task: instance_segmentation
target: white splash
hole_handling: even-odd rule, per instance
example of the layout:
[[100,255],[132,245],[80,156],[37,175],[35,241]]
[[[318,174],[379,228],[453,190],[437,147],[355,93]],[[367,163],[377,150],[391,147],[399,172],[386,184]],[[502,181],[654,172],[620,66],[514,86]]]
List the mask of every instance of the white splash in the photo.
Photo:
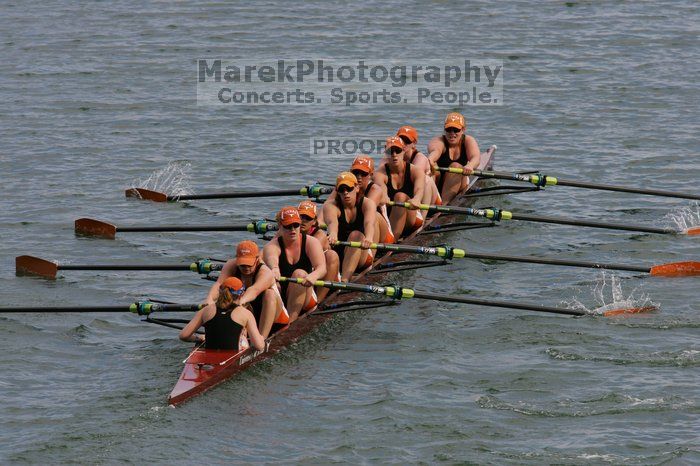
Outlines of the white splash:
[[165,167],[152,173],[149,177],[144,180],[139,179],[132,185],[142,188],[165,193],[169,195],[177,196],[195,193],[190,184],[191,174],[191,164],[186,161],[177,161],[170,163]]
[[696,201],[690,205],[682,208],[677,211],[671,212],[664,216],[662,220],[666,224],[672,223],[681,231],[700,226],[700,203]]
[[575,309],[583,310],[589,313],[601,315],[608,311],[619,309],[644,308],[658,308],[658,304],[653,302],[649,296],[636,287],[626,296],[623,290],[621,282],[619,277],[603,270],[592,290],[592,292],[595,302],[590,308],[575,298],[564,303],[569,307]]

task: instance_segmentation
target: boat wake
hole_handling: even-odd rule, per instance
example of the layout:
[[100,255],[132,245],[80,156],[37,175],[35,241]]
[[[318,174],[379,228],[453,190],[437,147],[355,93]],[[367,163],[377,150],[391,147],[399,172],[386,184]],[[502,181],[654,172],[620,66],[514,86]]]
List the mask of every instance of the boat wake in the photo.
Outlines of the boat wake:
[[592,290],[595,303],[594,308],[589,308],[576,298],[563,302],[568,308],[583,310],[592,314],[603,315],[609,312],[624,309],[631,313],[638,312],[643,312],[655,310],[659,308],[659,304],[652,301],[651,298],[637,287],[632,290],[628,296],[625,296],[622,286],[620,278],[613,274],[603,271],[600,275]]
[[165,193],[175,196],[195,194],[190,184],[191,176],[191,163],[184,161],[169,162],[166,167],[154,172],[144,180],[140,179],[131,184],[132,186]]
[[594,398],[578,400],[568,398],[557,400],[553,400],[540,406],[536,404],[522,401],[512,402],[501,399],[493,395],[484,395],[478,399],[477,403],[480,408],[510,411],[528,416],[543,417],[584,417],[627,413],[682,411],[695,408],[696,404],[693,400],[685,399],[675,396],[642,398],[614,392],[610,392]]

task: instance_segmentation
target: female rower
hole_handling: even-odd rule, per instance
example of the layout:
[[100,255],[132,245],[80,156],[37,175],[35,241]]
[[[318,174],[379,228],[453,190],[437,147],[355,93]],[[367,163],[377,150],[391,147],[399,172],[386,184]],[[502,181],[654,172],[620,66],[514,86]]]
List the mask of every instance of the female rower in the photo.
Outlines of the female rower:
[[[376,204],[370,199],[359,194],[358,182],[356,176],[349,172],[343,172],[336,178],[336,194],[328,199],[323,205],[323,216],[327,224],[329,241],[339,256],[341,265],[341,281],[349,281],[356,270],[360,267],[367,267],[372,264],[373,256],[368,248],[372,242],[379,242],[379,231],[375,228],[377,211]],[[337,240],[346,241],[358,241],[362,243],[362,249],[347,247],[334,246]]]
[[[316,202],[309,200],[305,200],[300,203],[297,208],[300,216],[301,223],[300,232],[315,237],[321,244],[323,250],[326,263],[326,273],[325,280],[339,280],[339,259],[338,255],[330,246],[326,232],[320,228]],[[317,287],[316,290],[317,298],[320,303],[330,291],[330,288],[321,287]]]
[[245,291],[236,301],[237,305],[251,304],[251,310],[259,326],[260,331],[264,338],[269,337],[273,324],[289,324],[289,317],[276,287],[276,282],[271,270],[261,261],[259,249],[256,243],[246,239],[237,245],[235,258],[227,261],[223,267],[216,282],[211,288],[206,299],[207,304],[216,302],[221,284],[230,277],[235,277],[241,280],[245,287]]
[[[265,347],[265,341],[258,329],[252,312],[244,306],[236,305],[236,300],[245,292],[246,288],[238,278],[229,277],[220,284],[218,296],[215,303],[209,304],[197,312],[190,322],[183,329],[178,336],[181,340],[191,342],[204,343],[207,349],[239,350],[239,341],[243,330],[245,329],[255,348],[262,351]],[[195,333],[203,325],[205,329],[205,335],[201,336]]]
[[405,232],[410,232],[420,227],[424,221],[422,215],[418,209],[423,197],[425,182],[425,175],[418,167],[407,163],[404,157],[405,145],[402,139],[396,135],[387,139],[386,144],[386,153],[390,157],[388,162],[380,167],[374,177],[374,181],[385,189],[390,200],[399,203],[409,203],[413,208],[394,207],[389,210],[389,217],[393,232],[397,237],[401,237]]
[[354,160],[351,169],[351,173],[357,178],[358,182],[359,195],[371,199],[377,206],[377,225],[380,241],[384,243],[395,243],[395,238],[389,220],[386,206],[386,202],[389,200],[385,189],[372,180],[374,173],[374,161],[369,155],[359,155]]
[[276,217],[280,229],[277,235],[263,247],[263,261],[269,266],[276,280],[281,276],[303,279],[303,284],[287,283],[278,283],[288,311],[290,323],[297,319],[302,310],[308,311],[314,308],[318,301],[313,286],[315,281],[320,279],[326,275],[326,264],[321,243],[315,238],[300,231],[301,221],[298,210],[294,207],[290,206],[281,208]]
[[432,175],[432,167],[430,161],[426,155],[419,151],[417,147],[418,137],[418,132],[414,127],[406,125],[398,129],[396,136],[400,137],[405,146],[404,153],[404,157],[408,164],[417,166],[425,175],[425,185],[423,197],[421,202],[425,204],[430,204],[441,205],[442,201],[434,179]]
[[[480,152],[478,144],[475,138],[466,134],[466,120],[460,113],[454,112],[447,115],[444,126],[444,135],[433,138],[428,145],[428,157],[433,167],[447,168],[451,167],[465,169],[468,174],[480,165]],[[469,177],[461,174],[435,172],[436,184],[442,198],[443,203],[447,204],[456,196],[466,191],[469,184]]]

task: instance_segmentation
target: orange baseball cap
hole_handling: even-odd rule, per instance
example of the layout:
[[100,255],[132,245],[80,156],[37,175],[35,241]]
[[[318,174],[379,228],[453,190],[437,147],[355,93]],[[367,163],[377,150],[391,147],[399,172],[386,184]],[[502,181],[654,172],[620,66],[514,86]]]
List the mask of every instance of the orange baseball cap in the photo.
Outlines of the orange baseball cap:
[[256,243],[252,241],[248,240],[244,240],[238,244],[236,252],[236,260],[238,265],[254,266],[259,256],[259,249]]
[[343,185],[344,185],[350,188],[354,188],[358,183],[357,179],[353,173],[349,172],[341,172],[338,176],[336,180],[336,188],[338,188]]
[[292,206],[286,206],[279,211],[277,215],[278,222],[284,226],[290,225],[294,223],[302,223],[297,208]]
[[354,160],[351,167],[351,170],[359,170],[365,173],[371,174],[374,170],[374,161],[370,156],[366,155],[358,155]]
[[305,200],[300,203],[297,208],[300,216],[305,215],[315,219],[317,215],[317,207],[315,202],[309,200]]
[[465,119],[463,115],[457,112],[453,112],[448,114],[445,120],[444,128],[457,128],[461,130],[466,129],[466,123]]
[[222,282],[221,287],[225,288],[229,288],[233,293],[238,295],[242,294],[245,290],[245,286],[239,278],[235,277],[228,277]]
[[405,145],[403,141],[400,137],[396,136],[393,136],[386,139],[386,144],[385,148],[388,149],[392,149],[390,148],[396,147],[402,150],[402,152],[405,148]]
[[409,139],[411,143],[416,143],[418,140],[418,135],[417,131],[414,127],[406,125],[401,127],[397,132],[396,136],[404,136]]

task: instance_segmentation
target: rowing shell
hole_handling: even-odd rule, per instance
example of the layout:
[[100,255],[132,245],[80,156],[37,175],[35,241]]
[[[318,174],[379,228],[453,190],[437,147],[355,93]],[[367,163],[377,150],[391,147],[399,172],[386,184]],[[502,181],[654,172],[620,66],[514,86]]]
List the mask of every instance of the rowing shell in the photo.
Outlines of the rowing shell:
[[[261,351],[250,348],[243,350],[222,350],[195,348],[184,363],[184,368],[168,399],[169,405],[178,405],[247,369],[251,365],[270,357],[299,339],[326,321],[333,317],[333,314],[317,315],[304,314],[295,321],[270,336],[266,341],[265,349]],[[482,154],[479,169],[487,170],[492,168],[496,146],[494,145]],[[403,244],[418,244],[427,242],[415,232],[404,240]],[[347,295],[340,297],[338,293],[333,293],[326,299],[326,305],[343,299],[347,299]],[[368,283],[372,280],[365,269],[358,277],[358,282]],[[453,200],[453,205],[467,205],[469,198],[459,197]],[[436,224],[441,214],[437,214],[426,221],[425,226]],[[388,254],[374,262],[373,267],[387,260],[391,254]],[[470,181],[469,191],[474,189],[478,179],[473,177]]]

